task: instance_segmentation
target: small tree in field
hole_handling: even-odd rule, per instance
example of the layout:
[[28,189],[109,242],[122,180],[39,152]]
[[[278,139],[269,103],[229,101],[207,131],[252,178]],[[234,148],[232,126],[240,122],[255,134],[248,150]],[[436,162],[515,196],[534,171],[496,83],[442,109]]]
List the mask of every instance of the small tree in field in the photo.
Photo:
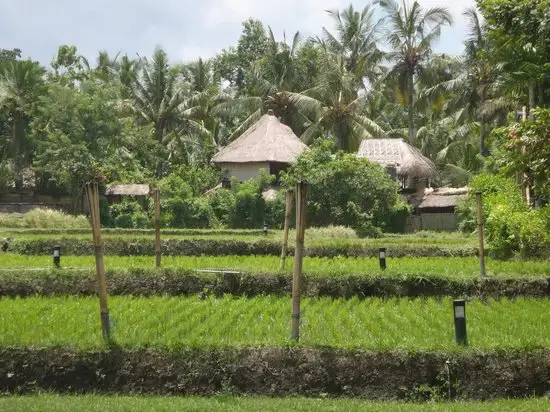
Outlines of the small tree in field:
[[308,193],[308,226],[344,225],[354,228],[360,236],[377,236],[384,230],[403,230],[404,220],[409,212],[408,206],[402,202],[397,193],[398,186],[381,166],[342,151],[334,151],[334,144],[324,142],[307,153],[303,154],[284,177],[282,182],[291,187],[300,179],[311,183]]

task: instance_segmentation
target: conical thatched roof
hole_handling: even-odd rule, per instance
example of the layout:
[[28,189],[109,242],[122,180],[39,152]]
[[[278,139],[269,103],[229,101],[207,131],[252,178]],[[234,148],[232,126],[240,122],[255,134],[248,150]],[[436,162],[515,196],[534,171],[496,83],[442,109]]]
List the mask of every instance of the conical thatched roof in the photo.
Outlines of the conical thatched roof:
[[398,175],[419,178],[435,178],[437,175],[437,169],[433,162],[422,154],[418,149],[408,144],[402,139],[368,139],[362,141],[357,155],[370,161],[378,163],[385,167],[395,167]]
[[267,162],[294,163],[298,156],[309,149],[293,132],[289,127],[281,123],[278,118],[270,114],[265,114],[254,124],[239,137],[227,146],[218,152],[211,160],[215,163],[234,163]]

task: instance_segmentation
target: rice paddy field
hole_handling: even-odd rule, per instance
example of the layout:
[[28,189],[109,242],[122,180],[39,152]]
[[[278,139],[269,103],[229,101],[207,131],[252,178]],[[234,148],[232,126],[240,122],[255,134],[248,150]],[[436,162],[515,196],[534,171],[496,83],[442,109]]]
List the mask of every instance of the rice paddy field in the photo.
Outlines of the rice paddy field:
[[[134,297],[111,297],[110,308],[114,324],[113,338],[119,346],[130,349],[155,347],[168,349],[195,348],[281,346],[289,344],[291,303],[290,298],[267,296],[252,298],[240,298],[226,296],[222,298],[172,297],[138,298]],[[302,303],[301,334],[299,345],[309,347],[357,348],[379,350],[430,350],[453,351],[461,348],[454,343],[452,299],[331,299],[327,298],[303,299]],[[66,346],[81,349],[100,349],[105,345],[98,331],[98,300],[91,297],[59,297],[53,298],[34,297],[25,299],[0,299],[0,346],[47,347]],[[475,300],[467,304],[467,317],[470,349],[530,349],[550,347],[550,324],[547,319],[550,308],[550,300],[520,299]]]
[[[468,346],[455,344],[452,301],[457,296],[423,297],[302,297],[299,343],[290,339],[291,294],[259,293],[252,296],[201,294],[170,296],[154,292],[152,296],[132,295],[126,292],[109,297],[112,331],[111,340],[107,343],[101,335],[98,296],[84,295],[66,288],[61,296],[41,294],[42,283],[27,297],[0,297],[0,391],[12,395],[0,398],[0,410],[23,411],[199,410],[321,410],[447,411],[480,410],[525,411],[550,409],[548,398],[501,400],[490,402],[448,402],[464,392],[467,399],[540,396],[550,392],[550,382],[540,382],[546,363],[529,377],[521,366],[522,356],[550,349],[550,299],[519,295],[512,298],[479,298],[459,296],[466,299]],[[332,352],[345,351],[372,351],[376,353],[402,353],[403,367],[398,363],[388,370],[396,372],[396,381],[404,381],[381,398],[409,400],[421,392],[420,400],[439,401],[432,403],[373,402],[369,391],[360,394],[331,399],[340,393],[329,385],[326,395],[319,397],[309,390],[284,392],[292,397],[257,397],[267,393],[262,390],[240,397],[219,388],[204,397],[184,397],[120,396],[130,393],[146,394],[165,393],[145,384],[102,396],[101,369],[97,373],[98,382],[86,384],[81,391],[94,393],[81,396],[63,396],[45,392],[34,379],[22,380],[15,386],[2,373],[10,368],[26,368],[27,363],[51,377],[53,391],[72,392],[66,385],[79,377],[65,378],[62,365],[67,356],[77,356],[76,364],[85,363],[90,354],[117,351],[131,358],[134,351],[150,350],[174,354],[196,350],[207,353],[255,349],[316,350]],[[385,278],[386,283],[405,278],[471,281],[479,278],[479,262],[475,256],[417,257],[392,257],[392,248],[441,248],[450,250],[477,247],[476,237],[472,235],[427,232],[408,235],[387,235],[378,239],[360,239],[346,228],[310,229],[306,232],[306,245],[325,248],[388,247],[387,269],[381,271],[377,257],[304,257],[303,272],[305,277],[340,281],[355,277]],[[95,259],[92,255],[73,256],[62,253],[60,270],[53,268],[51,255],[0,253],[0,281],[43,279],[45,283],[65,278],[94,280]],[[279,257],[264,255],[226,255],[223,251],[217,256],[162,256],[162,267],[185,276],[205,270],[291,276],[294,256],[288,256],[285,269],[281,272]],[[454,356],[487,356],[486,360],[511,381],[494,383],[486,379],[486,390],[496,395],[479,395],[466,388],[469,374],[465,370],[453,396],[439,364],[428,366],[423,376],[424,361],[412,360],[432,352],[450,360]],[[525,279],[544,283],[550,276],[550,262],[542,260],[498,260],[487,258],[487,278],[497,281]],[[281,242],[282,231],[269,230],[267,237],[260,230],[164,230],[163,240],[180,239],[258,242]],[[73,229],[26,229],[22,226],[0,229],[0,238],[9,237],[18,242],[91,242],[91,232],[76,224]],[[164,272],[154,272],[155,256],[118,256],[114,254],[104,257],[106,272],[143,271],[153,284]],[[154,240],[151,230],[104,230],[104,241],[145,242]],[[70,351],[58,358],[35,361],[23,351],[54,351],[60,349]],[[286,372],[284,367],[257,377],[255,381],[269,381]],[[212,373],[223,381],[229,373],[221,366]],[[350,390],[364,380],[344,385],[341,393],[360,393]],[[506,356],[499,358],[502,353],[520,356],[509,365]],[[371,375],[383,374],[378,365],[372,365]],[[315,372],[307,372],[313,381],[306,387],[315,388]],[[27,392],[39,395],[19,396],[14,394]],[[288,242],[291,246],[295,235],[292,231]],[[302,365],[286,365],[299,371]],[[190,369],[191,377],[201,372]],[[381,393],[375,392],[372,399],[378,399]],[[11,351],[22,351],[17,357]]]
[[[304,257],[303,270],[305,275],[321,277],[335,277],[347,275],[378,275],[383,274],[388,277],[405,275],[416,276],[436,276],[457,279],[466,279],[479,277],[479,260],[475,257],[451,257],[413,258],[409,257],[395,258],[387,257],[387,269],[381,271],[378,258],[344,257]],[[280,258],[271,256],[167,256],[162,258],[162,267],[167,268],[176,268],[189,270],[198,269],[209,269],[239,271],[257,273],[277,273],[280,268]],[[542,260],[514,260],[506,261],[487,259],[486,266],[488,275],[492,277],[505,278],[522,277],[537,278],[550,276],[550,263]],[[0,272],[21,269],[53,268],[51,256],[22,255],[5,252],[2,256],[2,265]],[[153,268],[155,264],[155,256],[105,256],[104,260],[106,269],[135,268]],[[73,269],[95,268],[95,258],[91,256],[62,256],[62,266],[68,273]],[[292,273],[294,257],[288,256],[285,272]]]
[[[423,232],[412,234],[387,234],[379,238],[358,238],[354,232],[348,229],[336,227],[331,229],[311,228],[306,231],[305,246],[372,247],[396,247],[405,246],[459,248],[460,247],[476,247],[477,238],[473,235],[460,233],[452,233],[444,234],[433,232]],[[162,240],[173,239],[218,240],[235,240],[251,242],[258,241],[272,241],[281,242],[284,233],[280,230],[269,230],[267,236],[260,230],[161,230]],[[92,236],[90,230],[40,230],[34,229],[23,230],[5,229],[0,229],[0,237],[11,238],[24,241],[41,240],[48,240],[54,243],[67,242],[71,239],[79,239],[90,240]],[[154,232],[150,230],[136,230],[104,229],[101,234],[105,241],[114,240],[123,240],[130,241],[134,239],[142,240],[154,238]],[[289,231],[289,241],[292,245],[296,235],[294,230]]]

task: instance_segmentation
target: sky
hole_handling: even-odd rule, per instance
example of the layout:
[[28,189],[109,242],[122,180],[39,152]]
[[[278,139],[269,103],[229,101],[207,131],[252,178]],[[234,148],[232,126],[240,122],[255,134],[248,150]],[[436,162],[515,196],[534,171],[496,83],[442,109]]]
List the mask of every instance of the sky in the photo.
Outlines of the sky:
[[[30,57],[48,66],[61,44],[75,44],[82,55],[94,62],[99,51],[105,50],[114,55],[118,51],[131,57],[151,55],[156,46],[164,47],[173,63],[212,57],[221,50],[236,44],[242,29],[242,22],[250,17],[256,18],[272,28],[277,39],[281,39],[285,31],[289,41],[298,29],[305,36],[320,34],[322,26],[332,31],[332,22],[325,10],[342,9],[350,4],[349,0],[153,0],[0,0],[0,49],[20,48],[23,52],[23,57]],[[463,50],[462,43],[466,34],[463,10],[474,5],[475,0],[418,0],[423,7],[445,6],[452,14],[455,22],[452,28],[443,28],[441,39],[435,48],[437,52],[457,54]],[[356,9],[362,9],[368,2],[353,0],[352,3]]]

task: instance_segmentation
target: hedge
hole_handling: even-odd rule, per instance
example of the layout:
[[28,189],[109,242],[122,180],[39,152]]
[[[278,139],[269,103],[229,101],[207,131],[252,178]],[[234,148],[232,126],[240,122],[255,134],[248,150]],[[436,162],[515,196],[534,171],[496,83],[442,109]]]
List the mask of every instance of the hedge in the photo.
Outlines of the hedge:
[[[545,297],[550,296],[550,278],[528,279],[524,278],[496,279],[489,278],[483,279],[475,278],[460,280],[436,276],[428,276],[422,277],[403,274],[402,276],[364,275],[353,275],[333,277],[304,276],[302,283],[302,296],[343,298],[376,296],[383,297],[406,296],[410,297],[427,296],[510,297],[522,296]],[[138,295],[142,296],[165,295],[179,296],[205,293],[220,296],[227,294],[250,296],[266,294],[290,294],[292,287],[292,280],[289,274],[219,273],[211,273],[182,269],[152,269],[133,268],[107,270],[108,291],[113,295]],[[0,271],[0,296],[13,297],[67,295],[93,295],[97,293],[97,286],[94,272],[89,269],[81,270],[67,269],[58,271],[46,270],[8,270]]]
[[149,349],[126,351],[115,349],[95,352],[79,351],[68,348],[39,349],[33,348],[0,348],[0,392],[16,394],[56,391],[67,393],[102,393],[211,396],[221,394],[287,396],[297,395],[314,396],[345,396],[371,399],[440,400],[451,398],[460,399],[483,399],[542,396],[549,392],[550,350],[477,352],[463,351],[451,353],[425,352],[342,350],[288,347],[211,350],[186,350],[174,352]]
[[[266,255],[279,256],[281,252],[281,242],[269,240],[246,241],[235,239],[164,239],[161,246],[163,255],[171,256],[194,255],[208,255],[212,256],[229,255]],[[52,253],[52,247],[57,244],[61,245],[63,255],[93,255],[93,245],[91,240],[62,237],[58,239],[34,239],[16,238],[10,241],[8,251],[21,254],[36,255],[48,255]],[[397,246],[388,248],[387,253],[393,257],[420,257],[475,256],[478,248],[469,246],[465,247],[412,246]],[[306,256],[329,257],[341,256],[358,257],[378,257],[379,247],[356,245],[343,241],[340,246],[336,241],[326,245],[316,244],[305,248]],[[132,239],[124,238],[109,238],[104,240],[104,253],[110,255],[128,256],[145,255],[151,256],[155,254],[154,241],[150,239],[136,238]],[[292,255],[294,250],[293,246],[289,246],[289,254]]]

